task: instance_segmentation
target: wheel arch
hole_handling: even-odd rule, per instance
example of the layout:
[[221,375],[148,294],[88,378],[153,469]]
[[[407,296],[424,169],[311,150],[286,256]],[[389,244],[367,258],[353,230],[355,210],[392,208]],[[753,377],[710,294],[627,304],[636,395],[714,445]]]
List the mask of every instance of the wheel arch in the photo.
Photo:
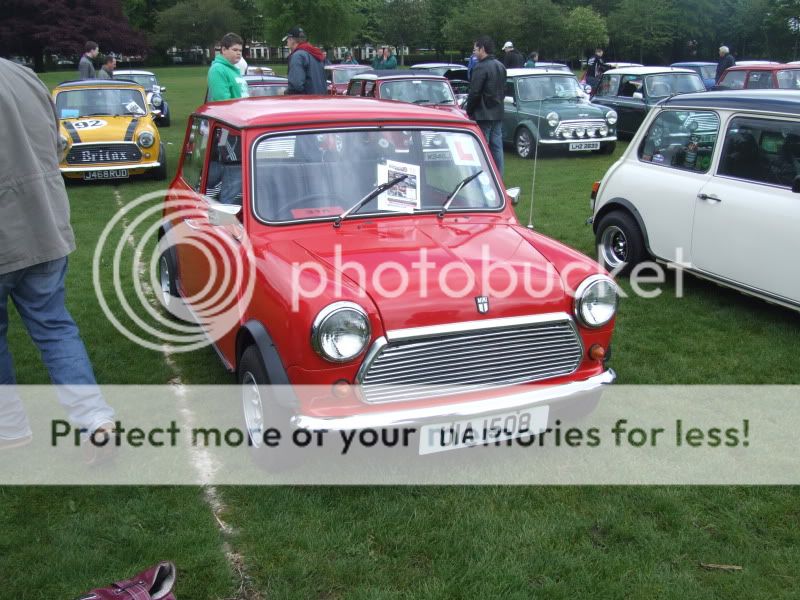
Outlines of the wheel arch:
[[263,323],[255,320],[249,320],[242,325],[237,333],[235,346],[236,352],[236,368],[238,368],[241,357],[247,347],[254,345],[258,350],[270,381],[270,385],[282,386],[281,393],[275,395],[279,404],[287,408],[295,408],[299,405],[295,395],[291,390],[289,378],[277,348]]
[[642,234],[646,251],[652,256],[654,256],[650,247],[648,233],[641,215],[632,202],[624,198],[613,198],[602,206],[595,215],[592,222],[593,232],[597,234],[598,224],[606,215],[616,211],[624,212],[630,215],[636,222]]
[[[175,246],[174,244],[170,244],[166,249],[171,261],[174,274],[174,278],[177,288],[180,289],[180,274]],[[162,239],[166,236],[173,226],[168,220],[164,219],[161,226],[158,230],[158,236],[157,241],[160,243]]]

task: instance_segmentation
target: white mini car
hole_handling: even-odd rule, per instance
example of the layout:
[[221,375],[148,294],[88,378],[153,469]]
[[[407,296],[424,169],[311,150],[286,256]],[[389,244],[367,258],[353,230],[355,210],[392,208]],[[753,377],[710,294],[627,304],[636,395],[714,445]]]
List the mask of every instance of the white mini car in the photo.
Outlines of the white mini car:
[[592,190],[593,227],[600,256],[606,267],[618,274],[627,272],[650,256],[659,262],[679,263],[692,273],[778,304],[800,310],[800,278],[796,264],[800,253],[800,107],[796,92],[773,90],[691,93],[669,98],[652,109],[622,157],[608,171]]

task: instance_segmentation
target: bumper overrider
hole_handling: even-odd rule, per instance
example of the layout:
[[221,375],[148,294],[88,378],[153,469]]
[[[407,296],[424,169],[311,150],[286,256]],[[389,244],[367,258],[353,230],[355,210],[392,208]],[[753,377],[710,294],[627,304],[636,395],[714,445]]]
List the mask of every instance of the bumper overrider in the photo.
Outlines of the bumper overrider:
[[604,385],[613,383],[616,379],[616,374],[611,368],[602,373],[584,380],[553,386],[544,386],[538,385],[528,390],[482,400],[474,400],[435,406],[374,412],[337,417],[320,417],[301,415],[295,415],[290,421],[294,427],[315,431],[321,430],[342,431],[404,427],[422,425],[430,423],[493,415],[493,414],[547,405],[553,408],[599,399]]

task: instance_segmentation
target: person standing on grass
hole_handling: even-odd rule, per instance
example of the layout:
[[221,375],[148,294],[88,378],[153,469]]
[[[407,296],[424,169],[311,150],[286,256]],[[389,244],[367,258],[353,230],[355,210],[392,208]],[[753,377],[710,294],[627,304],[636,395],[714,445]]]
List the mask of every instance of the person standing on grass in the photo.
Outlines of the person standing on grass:
[[327,85],[323,63],[324,57],[322,51],[308,42],[306,33],[301,27],[295,26],[284,36],[283,41],[290,50],[288,61],[288,80],[287,95],[323,95],[327,93]]
[[722,76],[725,71],[736,64],[734,57],[730,53],[728,46],[721,46],[719,49],[719,59],[716,71],[715,83],[719,83]]
[[474,48],[478,61],[473,69],[466,106],[467,115],[477,123],[483,132],[498,170],[502,176],[504,169],[504,163],[502,139],[502,122],[504,114],[504,105],[506,74],[506,68],[493,56],[494,42],[487,36],[481,36],[475,41]]
[[92,79],[96,78],[96,73],[93,60],[99,53],[99,48],[97,43],[93,41],[87,41],[85,44],[85,50],[79,62],[78,69],[78,74],[80,79]]
[[247,84],[236,65],[242,58],[243,39],[235,33],[226,33],[220,42],[221,52],[214,59],[208,73],[208,102],[220,101],[245,97],[249,96]]
[[[3,116],[5,143],[0,146],[0,449],[22,446],[32,441],[32,431],[21,400],[15,390],[16,381],[14,367],[7,341],[8,323],[8,300],[12,300],[48,371],[52,383],[59,386],[58,397],[74,425],[92,433],[100,431],[109,436],[113,430],[114,411],[100,395],[90,361],[77,327],[65,305],[65,279],[67,271],[67,257],[75,248],[68,198],[59,166],[60,141],[57,117],[49,90],[33,72],[4,59],[0,59],[0,112]],[[88,463],[98,462],[106,451],[98,447],[89,447]]]
[[103,80],[109,80],[114,78],[113,73],[115,69],[116,65],[116,58],[112,55],[107,55],[101,68],[97,73],[97,78]]

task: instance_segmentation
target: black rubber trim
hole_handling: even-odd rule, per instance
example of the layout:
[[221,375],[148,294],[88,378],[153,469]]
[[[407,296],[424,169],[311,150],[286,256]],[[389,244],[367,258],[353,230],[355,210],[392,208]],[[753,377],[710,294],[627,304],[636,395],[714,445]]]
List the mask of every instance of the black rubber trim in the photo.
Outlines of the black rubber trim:
[[73,143],[80,143],[81,141],[80,137],[72,122],[68,121],[63,121],[64,126],[71,138]]
[[631,214],[636,221],[642,233],[646,250],[651,256],[655,256],[650,249],[648,233],[643,220],[639,212],[636,208],[633,203],[624,198],[614,198],[603,205],[603,206],[594,217],[592,224],[593,232],[597,233],[598,224],[605,215],[615,210],[624,209]]
[[[242,328],[248,332],[255,342],[262,359],[270,381],[270,385],[282,387],[275,390],[276,401],[281,407],[295,409],[300,405],[292,388],[278,351],[265,327],[260,321],[250,320],[245,323]],[[244,350],[240,345],[242,337],[241,329],[237,338],[237,358]]]

